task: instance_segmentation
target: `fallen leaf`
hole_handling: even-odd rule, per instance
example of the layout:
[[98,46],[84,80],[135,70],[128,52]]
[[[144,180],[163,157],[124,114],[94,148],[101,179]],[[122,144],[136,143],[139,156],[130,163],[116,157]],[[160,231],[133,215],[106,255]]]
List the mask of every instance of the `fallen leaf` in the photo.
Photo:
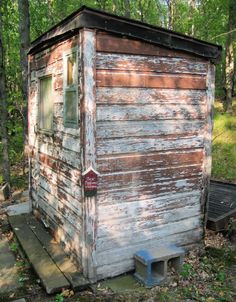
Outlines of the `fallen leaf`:
[[216,302],[216,300],[212,297],[208,297],[206,300],[206,302]]
[[62,291],[62,295],[65,297],[72,297],[74,295],[74,291],[69,289],[64,290]]

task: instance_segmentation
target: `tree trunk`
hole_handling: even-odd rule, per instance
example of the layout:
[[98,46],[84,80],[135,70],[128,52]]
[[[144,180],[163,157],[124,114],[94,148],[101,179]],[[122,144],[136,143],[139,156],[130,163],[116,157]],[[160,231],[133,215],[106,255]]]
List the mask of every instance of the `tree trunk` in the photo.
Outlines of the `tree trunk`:
[[174,28],[174,10],[175,0],[167,0],[168,16],[168,29],[173,30]]
[[235,0],[229,0],[229,4],[228,25],[228,33],[226,43],[226,51],[225,72],[225,97],[224,108],[225,112],[232,113],[233,109],[232,104],[233,95],[234,83],[234,64],[235,66],[234,57],[234,34],[233,30],[235,25],[236,25],[236,7]]
[[131,9],[130,8],[130,0],[124,0],[124,16],[128,18],[130,18]]
[[195,10],[196,10],[196,0],[189,0],[188,5],[190,6],[190,10],[189,19],[191,25],[190,28],[189,34],[193,36],[195,35],[195,31],[194,18],[193,18]]
[[27,53],[29,49],[30,45],[30,23],[29,8],[29,4],[28,0],[18,0],[19,22],[20,45],[20,53],[21,65],[22,87],[22,94],[24,102],[23,114],[24,118],[24,139],[25,147],[27,147],[28,141],[28,124],[27,115],[28,87],[28,64]]
[[10,164],[8,150],[8,143],[7,122],[7,109],[6,94],[5,73],[4,59],[3,40],[3,28],[2,24],[3,8],[3,2],[4,1],[0,0],[0,120],[1,138],[3,150],[2,169],[3,167],[3,180],[9,183],[10,183]]

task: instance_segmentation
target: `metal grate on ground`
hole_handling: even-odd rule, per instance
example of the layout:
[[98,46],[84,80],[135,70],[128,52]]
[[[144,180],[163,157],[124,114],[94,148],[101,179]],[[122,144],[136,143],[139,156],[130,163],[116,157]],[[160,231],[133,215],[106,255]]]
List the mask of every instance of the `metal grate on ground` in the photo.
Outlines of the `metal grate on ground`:
[[236,185],[228,183],[221,182],[215,181],[211,181],[210,184],[209,205],[208,208],[208,217],[207,226],[211,229],[218,231],[224,230],[226,228],[230,218],[232,217],[236,217]]

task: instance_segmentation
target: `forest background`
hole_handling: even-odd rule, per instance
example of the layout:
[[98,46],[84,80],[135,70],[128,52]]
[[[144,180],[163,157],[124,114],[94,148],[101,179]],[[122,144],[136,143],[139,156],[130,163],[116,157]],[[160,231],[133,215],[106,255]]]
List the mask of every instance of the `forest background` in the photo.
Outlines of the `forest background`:
[[27,183],[26,178],[22,176],[27,165],[26,149],[27,141],[27,53],[31,42],[58,22],[83,5],[89,6],[148,23],[166,28],[223,46],[222,58],[216,67],[216,90],[215,123],[213,139],[213,178],[236,182],[236,119],[233,99],[234,94],[236,47],[236,0],[230,0],[96,0],[0,0],[0,184],[5,181],[11,182],[13,187],[24,187]]

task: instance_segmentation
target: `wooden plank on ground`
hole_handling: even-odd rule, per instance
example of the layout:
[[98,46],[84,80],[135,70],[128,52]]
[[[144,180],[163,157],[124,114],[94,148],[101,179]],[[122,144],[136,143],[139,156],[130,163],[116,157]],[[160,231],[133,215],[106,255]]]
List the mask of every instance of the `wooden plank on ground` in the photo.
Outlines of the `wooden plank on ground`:
[[18,215],[9,217],[9,221],[21,245],[33,267],[40,279],[48,294],[59,292],[63,289],[70,287],[70,285],[68,281],[52,260],[32,231],[26,221],[24,215]]
[[61,246],[54,241],[52,237],[44,228],[40,222],[35,219],[32,215],[27,215],[26,220],[29,226],[35,235],[49,254],[60,270],[65,276],[71,285],[74,290],[79,290],[83,289],[89,285],[89,281],[84,277],[82,273],[65,254],[65,253]]

